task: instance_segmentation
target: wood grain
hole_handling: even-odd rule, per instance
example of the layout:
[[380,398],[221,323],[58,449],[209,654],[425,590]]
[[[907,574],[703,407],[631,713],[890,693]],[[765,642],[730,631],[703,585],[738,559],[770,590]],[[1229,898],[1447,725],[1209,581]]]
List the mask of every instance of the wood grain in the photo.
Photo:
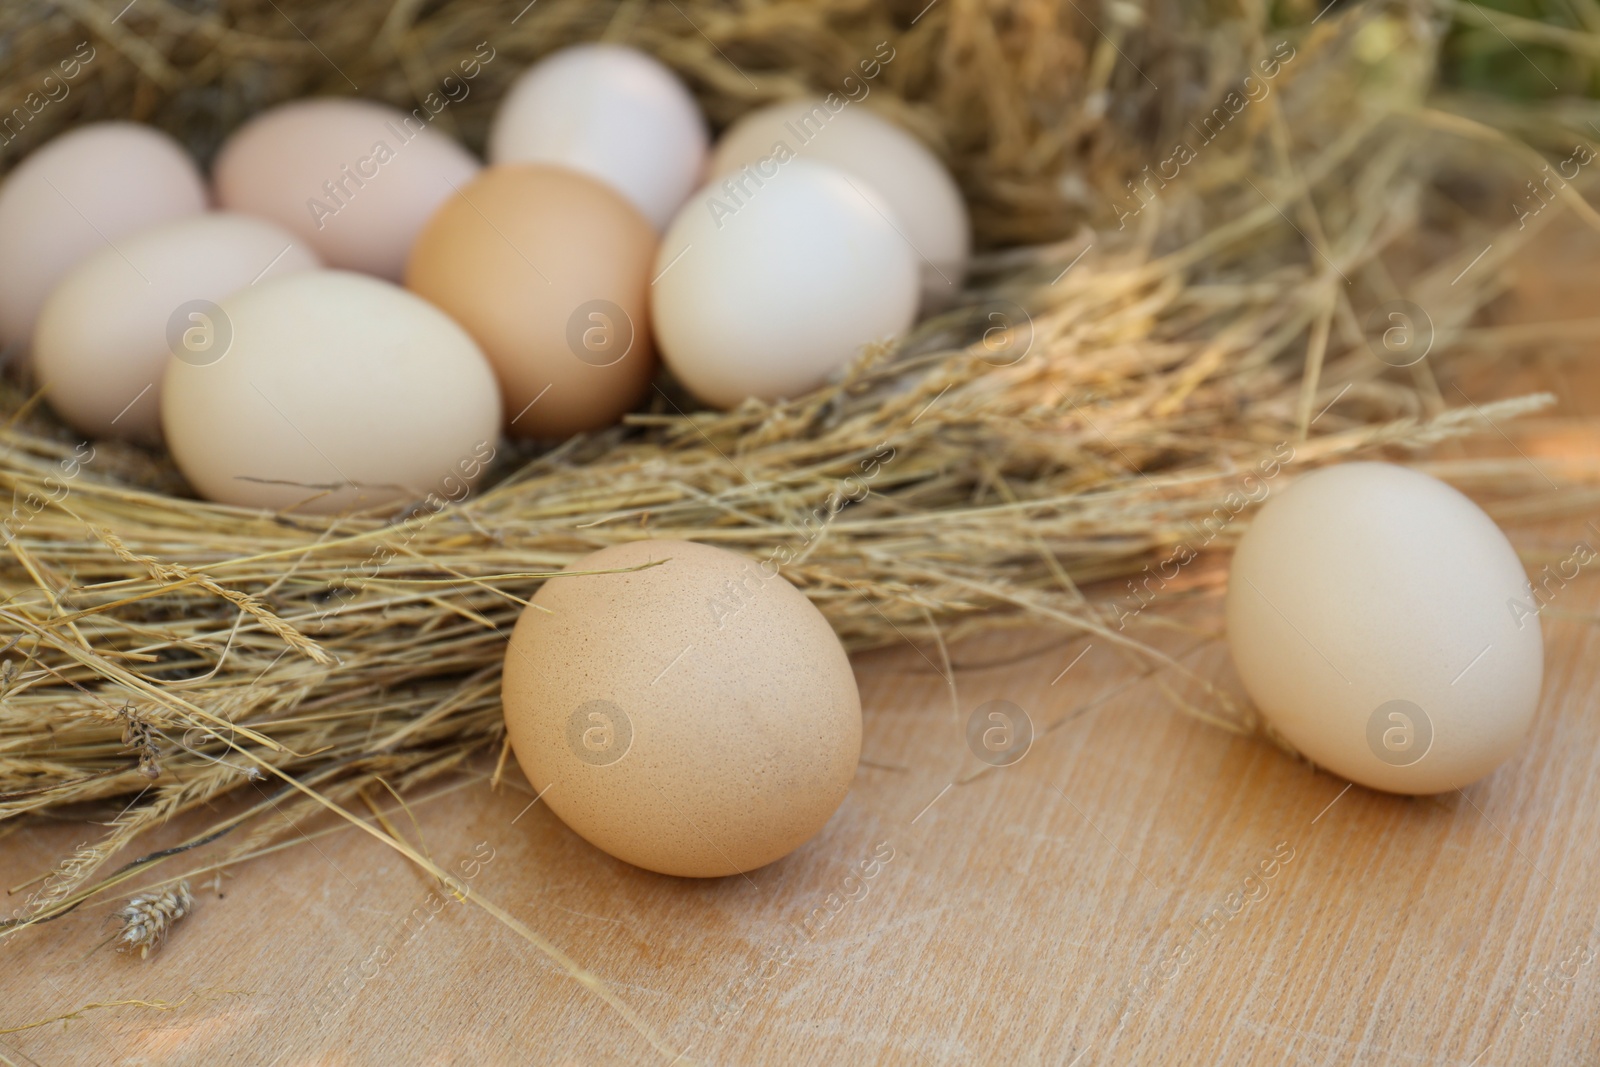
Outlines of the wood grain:
[[[891,649],[857,659],[866,719],[863,761],[849,799],[821,836],[791,857],[742,877],[703,882],[658,877],[610,859],[565,830],[514,771],[492,792],[484,768],[413,807],[429,853],[604,980],[686,1063],[1392,1064],[1600,1064],[1600,818],[1600,582],[1583,575],[1546,610],[1547,686],[1529,741],[1502,769],[1461,793],[1412,800],[1349,787],[1258,740],[1236,737],[1175,711],[1162,686],[1202,707],[1216,706],[1203,684],[1170,669],[1157,674],[1107,645],[1045,633],[990,635],[957,646],[952,688],[935,647]],[[612,1010],[485,912],[443,895],[403,859],[357,830],[324,819],[300,825],[301,843],[197,889],[199,908],[147,962],[91,947],[108,933],[109,902],[0,943],[0,1032],[82,1008],[77,1018],[0,1034],[0,1057],[17,1064],[533,1064],[669,1062]],[[1563,408],[1515,439],[1520,450],[1596,464],[1600,446],[1575,423],[1600,397],[1591,344],[1550,350],[1541,367],[1485,376],[1485,396],[1555,381]],[[1238,692],[1220,635],[1221,559],[1199,564],[1191,592],[1171,595],[1140,617],[1140,634],[1225,690]],[[1595,247],[1565,234],[1520,295],[1523,317],[1589,315]],[[1009,700],[1027,712],[1039,736],[1015,766],[985,769],[965,747],[964,718],[986,700]],[[0,877],[8,887],[39,874],[100,828],[61,820],[32,823],[0,840]],[[1585,530],[1582,517],[1513,533],[1530,558],[1563,553]],[[394,823],[415,841],[419,834],[398,810]]]

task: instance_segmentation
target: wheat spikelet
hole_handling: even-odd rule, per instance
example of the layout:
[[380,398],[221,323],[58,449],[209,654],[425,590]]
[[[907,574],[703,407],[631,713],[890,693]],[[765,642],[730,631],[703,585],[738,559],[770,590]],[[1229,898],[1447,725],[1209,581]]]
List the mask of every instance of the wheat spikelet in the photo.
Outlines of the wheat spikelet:
[[135,895],[114,916],[122,925],[117,937],[118,951],[131,952],[137,948],[141,958],[147,958],[151,950],[159,947],[175,924],[193,910],[195,902],[186,879],[173,887],[154,892]]

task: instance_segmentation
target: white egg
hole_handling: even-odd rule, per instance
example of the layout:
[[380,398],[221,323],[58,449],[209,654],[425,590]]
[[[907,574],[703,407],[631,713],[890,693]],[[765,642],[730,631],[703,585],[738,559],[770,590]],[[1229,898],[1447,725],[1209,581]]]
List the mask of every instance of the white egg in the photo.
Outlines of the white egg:
[[118,245],[123,237],[141,229],[205,211],[208,196],[199,170],[178,143],[159,130],[129,122],[102,122],[79,127],[45,144],[14,169],[0,189],[0,342],[20,346],[29,342],[37,315],[51,289],[74,265],[93,252]]
[[213,164],[213,180],[219,206],[272,220],[303,239],[329,266],[370,273],[396,282],[401,278],[412,243],[434,212],[482,169],[475,157],[432,122],[434,114],[425,104],[407,112],[366,99],[318,97],[291,101],[258,114],[229,136]]
[[175,462],[199,494],[224,504],[331,514],[359,510],[392,511],[407,503],[464,498],[494,455],[501,424],[501,399],[491,367],[473,339],[445,313],[406,290],[368,275],[343,271],[302,271],[239,290],[220,302],[217,325],[230,335],[227,344],[170,358],[162,384],[161,414],[164,436]]
[[895,337],[913,324],[918,298],[917,256],[898,231],[876,194],[834,167],[795,158],[752,177],[737,199],[717,188],[702,189],[683,207],[667,232],[658,253],[651,295],[652,320],[663,359],[687,388],[708,404],[733,408],[748,396],[769,400],[797,397],[816,387],[870,343]]
[[145,230],[95,253],[75,267],[52,292],[40,313],[33,339],[33,364],[49,403],[66,421],[87,434],[153,442],[160,438],[159,385],[170,355],[186,348],[191,351],[215,342],[215,302],[257,282],[320,266],[316,257],[303,243],[273,223],[237,214],[211,212]]
[[1359,784],[1396,793],[1431,794],[1461,787],[1487,774],[1506,759],[1526,733],[1538,702],[1543,674],[1543,648],[1537,608],[1517,554],[1492,519],[1456,489],[1412,469],[1379,463],[1353,463],[1312,472],[1266,502],[1235,551],[1225,606],[1231,654],[1245,687],[1269,723],[1312,761]]
[[522,74],[511,87],[495,115],[489,134],[487,156],[491,164],[527,162],[566,166],[612,186],[638,208],[658,230],[663,229],[700,180],[708,145],[706,124],[693,97],[671,70],[649,55],[627,47],[607,44],[585,44],[559,50]]
[[718,141],[711,160],[711,185],[719,186],[735,173],[778,155],[791,154],[836,166],[876,190],[892,209],[909,242],[920,252],[924,308],[938,308],[957,297],[970,251],[970,219],[961,192],[940,160],[916,138],[890,121],[838,95],[828,98],[808,98],[775,104],[747,114],[728,129]]

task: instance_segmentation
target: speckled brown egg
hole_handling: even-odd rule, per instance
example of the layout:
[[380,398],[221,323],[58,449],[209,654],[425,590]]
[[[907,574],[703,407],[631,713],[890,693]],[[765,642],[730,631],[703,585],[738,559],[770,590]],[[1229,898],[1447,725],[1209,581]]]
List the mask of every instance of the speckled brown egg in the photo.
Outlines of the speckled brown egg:
[[567,826],[610,855],[651,870],[678,876],[714,877],[752,870],[788,854],[818,833],[845,797],[857,764],[861,737],[860,701],[848,658],[826,619],[769,564],[706,545],[649,539],[610,547],[583,557],[541,588],[521,617],[508,644],[502,688],[505,719],[514,751],[530,782]]

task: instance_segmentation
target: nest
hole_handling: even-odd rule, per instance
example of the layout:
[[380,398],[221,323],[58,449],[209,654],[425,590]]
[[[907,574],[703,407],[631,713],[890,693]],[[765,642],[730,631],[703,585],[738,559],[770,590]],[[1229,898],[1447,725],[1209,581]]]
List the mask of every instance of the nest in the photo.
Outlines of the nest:
[[[119,798],[108,833],[44,877],[4,935],[60,915],[181,853],[220,840],[207,871],[268,849],[284,823],[251,824],[272,806],[296,821],[325,807],[384,839],[444,881],[450,876],[349,809],[374,781],[403,792],[483,751],[505,759],[498,678],[509,628],[541,581],[583,553],[641,536],[692,539],[779,562],[853,649],[954,636],[977,627],[1046,623],[1149,653],[1085,583],[1140,574],[1181,548],[1196,554],[1233,543],[1260,481],[1359,456],[1423,460],[1440,441],[1487,432],[1553,401],[1546,395],[1475,401],[1457,383],[1496,335],[1478,325],[1518,248],[1562,211],[1501,229],[1485,158],[1541,158],[1466,106],[1441,110],[1435,82],[1446,22],[1405,5],[1302,12],[1286,25],[1219,19],[1183,3],[1064,5],[1028,0],[748,4],[587,0],[491,3],[146,0],[122,14],[93,0],[63,0],[46,14],[15,4],[0,16],[15,99],[86,39],[96,52],[65,98],[47,104],[5,149],[11,158],[75,123],[121,115],[165,127],[206,159],[227,131],[263,107],[300,95],[357,93],[411,107],[482,41],[496,52],[471,91],[436,120],[477,149],[502,88],[532,59],[566,43],[600,38],[638,44],[679,70],[718,126],[771,99],[837,88],[882,41],[895,50],[866,103],[906,123],[947,159],[971,201],[981,251],[960,302],[797,401],[706,413],[665,379],[626,425],[543,451],[502,444],[486,484],[466,501],[422,500],[398,518],[254,512],[193,500],[164,456],[117,444],[76,440],[17,379],[1,395],[0,478],[14,502],[0,565],[0,819]],[[1486,459],[1429,466],[1510,516],[1537,517],[1593,501],[1593,491],[1547,469]],[[162,821],[241,787],[250,804],[183,844],[103,869]],[[1195,712],[1231,729],[1256,730],[1253,713],[1220,700]],[[602,986],[502,911],[460,886],[608,999]],[[1388,316],[1399,300],[1413,331],[1396,346]],[[1595,221],[1571,185],[1559,201]],[[145,882],[151,892],[194,871]]]

